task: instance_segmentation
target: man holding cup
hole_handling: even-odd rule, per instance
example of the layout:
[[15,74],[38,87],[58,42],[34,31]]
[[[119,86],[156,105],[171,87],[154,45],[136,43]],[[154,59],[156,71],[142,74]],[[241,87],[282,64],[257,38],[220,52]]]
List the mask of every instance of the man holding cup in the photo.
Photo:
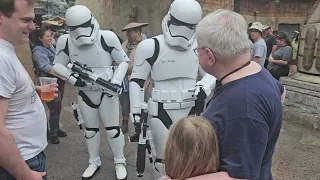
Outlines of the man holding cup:
[[51,91],[57,91],[57,83],[52,83],[42,86],[35,86],[30,77],[15,54],[15,46],[21,45],[29,41],[28,37],[30,32],[35,29],[33,21],[34,17],[34,8],[32,0],[0,0],[0,94],[0,179],[12,180],[16,179],[23,180],[37,180],[46,179],[46,158],[43,152],[47,145],[47,121],[44,107],[39,97],[37,92],[42,92],[47,89],[51,89]]

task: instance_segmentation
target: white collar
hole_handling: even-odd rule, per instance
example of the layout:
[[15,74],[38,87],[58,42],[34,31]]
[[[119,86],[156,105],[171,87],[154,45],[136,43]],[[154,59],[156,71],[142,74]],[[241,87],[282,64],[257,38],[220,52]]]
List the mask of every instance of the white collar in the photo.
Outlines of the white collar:
[[0,39],[0,43],[5,45],[9,48],[13,50],[16,48],[9,42],[3,39]]

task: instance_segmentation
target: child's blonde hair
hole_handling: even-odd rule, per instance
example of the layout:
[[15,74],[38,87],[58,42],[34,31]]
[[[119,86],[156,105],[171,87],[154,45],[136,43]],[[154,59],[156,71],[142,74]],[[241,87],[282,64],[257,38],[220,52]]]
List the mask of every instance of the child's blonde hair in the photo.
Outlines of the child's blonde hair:
[[208,120],[199,116],[190,116],[185,118],[174,123],[170,129],[166,142],[165,151],[165,169],[167,176],[172,179],[183,180],[193,177],[206,174],[214,173],[218,171],[219,165],[219,153],[217,137],[215,131],[213,127]]

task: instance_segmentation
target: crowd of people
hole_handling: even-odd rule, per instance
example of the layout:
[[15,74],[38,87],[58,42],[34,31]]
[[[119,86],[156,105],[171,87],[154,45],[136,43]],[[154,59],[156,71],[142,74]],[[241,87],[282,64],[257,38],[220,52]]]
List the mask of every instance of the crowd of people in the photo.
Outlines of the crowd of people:
[[258,63],[263,67],[269,70],[273,77],[278,80],[284,76],[288,76],[290,72],[295,74],[297,71],[297,45],[300,33],[295,30],[296,36],[292,41],[286,32],[280,32],[275,36],[271,27],[262,25],[260,22],[254,22],[249,24],[248,29],[249,38],[252,42],[251,59],[252,60]]
[[[229,10],[220,9],[208,14],[195,24],[181,23],[194,32],[197,45],[196,49],[199,63],[204,71],[217,79],[213,96],[201,116],[190,116],[172,121],[165,136],[164,160],[160,162],[165,164],[161,179],[196,180],[227,179],[251,179],[268,180],[272,179],[271,165],[272,159],[280,132],[282,120],[282,107],[285,97],[285,88],[278,79],[289,74],[290,68],[295,72],[296,46],[298,36],[292,42],[286,33],[278,33],[277,37],[272,34],[272,28],[257,22],[250,24],[248,29],[247,23],[241,15]],[[34,2],[30,0],[0,0],[0,81],[2,85],[0,89],[0,179],[13,180],[35,180],[46,179],[46,157],[43,151],[47,145],[47,136],[53,144],[59,143],[58,137],[66,137],[67,133],[60,129],[59,124],[64,88],[66,79],[62,76],[55,85],[56,98],[52,101],[46,103],[50,111],[50,116],[47,124],[44,107],[38,94],[42,87],[34,85],[15,53],[14,47],[28,42],[30,33],[36,29],[33,22],[34,16]],[[140,29],[148,23],[130,23],[123,29],[127,34],[128,39],[122,43],[122,48],[119,53],[125,52],[129,61],[127,70],[121,84],[124,90],[120,96],[119,101],[122,108],[122,124],[121,131],[116,127],[107,130],[118,130],[109,141],[117,139],[122,132],[128,132],[128,123],[131,109],[129,93],[130,75],[143,63],[135,61],[136,53],[142,53],[139,45],[147,39]],[[60,36],[47,30],[41,29],[37,31],[35,41],[32,47],[32,55],[38,77],[50,77],[59,75],[52,72],[57,54],[53,40]],[[140,88],[150,89],[145,92],[145,100],[149,99],[153,83],[152,77],[147,75]],[[114,71],[122,67],[125,60],[119,61],[113,60]],[[185,4],[191,3],[195,9],[194,0],[185,0]],[[114,158],[119,162],[125,161],[124,156],[119,159]],[[89,165],[89,169],[94,173],[96,169]],[[181,0],[176,0],[172,3],[181,3]],[[176,18],[174,23],[180,23]],[[133,79],[137,79],[136,74]]]

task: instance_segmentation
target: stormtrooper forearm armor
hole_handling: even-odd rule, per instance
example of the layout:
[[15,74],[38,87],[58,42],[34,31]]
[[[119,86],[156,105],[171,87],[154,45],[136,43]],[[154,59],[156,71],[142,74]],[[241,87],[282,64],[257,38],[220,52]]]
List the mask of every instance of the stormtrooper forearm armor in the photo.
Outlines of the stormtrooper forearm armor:
[[196,83],[196,86],[201,86],[203,90],[206,94],[208,97],[214,88],[215,88],[216,84],[216,78],[213,76],[207,73],[199,66],[199,73],[201,74],[202,78],[201,80]]
[[68,67],[66,67],[61,64],[55,64],[53,67],[54,72],[59,75],[66,78],[70,84],[71,83],[73,85],[75,84],[77,80],[76,77],[72,76],[72,72],[71,71],[66,68]]

